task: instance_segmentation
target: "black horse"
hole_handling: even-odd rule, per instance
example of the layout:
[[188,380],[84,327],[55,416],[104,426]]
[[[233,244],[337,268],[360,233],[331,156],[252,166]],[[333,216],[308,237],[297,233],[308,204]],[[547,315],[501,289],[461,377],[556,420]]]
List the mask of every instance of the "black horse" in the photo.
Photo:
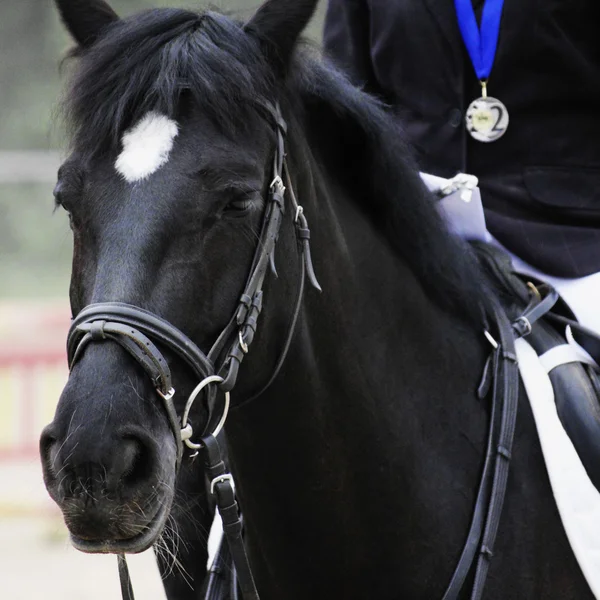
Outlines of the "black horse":
[[[172,323],[206,352],[230,321],[252,267],[273,175],[273,157],[278,140],[277,105],[286,122],[287,194],[293,190],[312,226],[312,256],[323,294],[307,287],[285,361],[279,365],[293,321],[302,264],[295,229],[302,210],[285,210],[274,261],[280,276],[266,275],[263,311],[252,348],[241,369],[225,431],[245,522],[245,542],[262,599],[441,599],[460,556],[470,522],[485,451],[490,406],[475,395],[490,348],[480,310],[488,298],[477,263],[468,247],[448,233],[417,173],[398,125],[378,101],[355,88],[297,40],[314,10],[317,0],[268,0],[246,25],[217,13],[156,9],[121,20],[103,0],[56,0],[64,22],[78,44],[65,104],[73,151],[60,170],[55,201],[68,212],[75,240],[70,298],[74,316],[94,302],[120,302],[146,309]],[[200,462],[185,456],[177,473],[178,447],[155,386],[137,361],[117,343],[89,343],[75,362],[52,424],[42,433],[41,452],[47,488],[62,510],[75,546],[89,552],[138,552],[155,543],[161,531],[173,531],[179,540],[174,570],[167,555],[159,558],[169,599],[196,599],[205,574],[207,532],[214,513]],[[506,503],[485,598],[494,599],[578,599],[591,597],[559,521],[527,401],[521,401]],[[162,347],[172,372],[178,415],[198,380],[177,355]],[[196,431],[207,420],[206,405],[197,403],[189,415]]]

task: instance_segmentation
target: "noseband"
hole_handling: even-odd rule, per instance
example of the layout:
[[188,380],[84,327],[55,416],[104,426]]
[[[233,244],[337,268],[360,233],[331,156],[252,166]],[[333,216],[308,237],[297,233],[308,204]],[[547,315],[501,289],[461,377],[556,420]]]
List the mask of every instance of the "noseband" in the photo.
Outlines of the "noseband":
[[[208,353],[204,354],[190,338],[161,317],[134,305],[116,302],[99,303],[86,306],[72,321],[67,340],[69,368],[73,368],[89,344],[110,341],[118,344],[133,357],[150,378],[164,406],[177,446],[176,470],[180,468],[185,444],[197,454],[202,447],[206,455],[206,467],[222,518],[244,600],[258,598],[241,537],[241,523],[231,484],[231,478],[222,460],[216,437],[225,423],[230,403],[229,394],[236,384],[241,364],[254,340],[263,303],[263,286],[269,267],[276,277],[274,253],[286,207],[286,184],[294,217],[294,223],[301,254],[301,265],[297,299],[284,347],[271,377],[256,397],[267,389],[279,373],[289,349],[298,319],[307,275],[313,287],[321,291],[313,269],[310,248],[310,232],[303,209],[296,200],[285,161],[285,138],[287,127],[278,106],[266,102],[263,106],[276,125],[276,143],[273,170],[261,232],[248,279],[234,314]],[[200,382],[189,397],[180,423],[173,401],[175,394],[169,364],[156,344],[166,348],[188,365]],[[192,441],[194,430],[188,418],[191,407],[201,393],[204,398],[208,419],[198,443]],[[125,562],[120,558],[120,571],[124,598],[133,598]]]

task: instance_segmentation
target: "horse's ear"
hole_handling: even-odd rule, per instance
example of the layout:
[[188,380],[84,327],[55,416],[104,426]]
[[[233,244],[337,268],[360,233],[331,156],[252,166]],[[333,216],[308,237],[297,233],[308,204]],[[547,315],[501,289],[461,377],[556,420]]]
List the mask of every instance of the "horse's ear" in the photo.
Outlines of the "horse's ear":
[[266,0],[249,22],[245,26],[245,30],[259,39],[266,55],[276,69],[284,71],[288,64],[297,41],[313,15],[319,0]]
[[58,9],[64,25],[80,47],[86,48],[92,45],[106,28],[113,23],[119,20],[118,16],[110,6],[103,0],[55,0]]

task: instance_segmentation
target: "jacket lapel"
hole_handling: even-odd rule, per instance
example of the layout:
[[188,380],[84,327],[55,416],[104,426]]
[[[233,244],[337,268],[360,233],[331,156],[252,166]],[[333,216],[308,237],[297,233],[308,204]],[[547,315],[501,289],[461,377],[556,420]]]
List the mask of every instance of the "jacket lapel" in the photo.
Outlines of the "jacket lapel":
[[463,55],[463,42],[458,25],[454,2],[454,0],[422,0],[426,9],[437,24],[440,34],[447,40],[449,50],[452,54],[455,61],[462,61]]

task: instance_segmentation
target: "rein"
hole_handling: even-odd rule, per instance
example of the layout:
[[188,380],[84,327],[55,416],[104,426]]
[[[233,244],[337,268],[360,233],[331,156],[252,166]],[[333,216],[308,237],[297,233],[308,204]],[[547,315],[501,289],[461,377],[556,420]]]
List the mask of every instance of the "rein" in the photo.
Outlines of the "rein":
[[511,323],[504,309],[496,298],[491,297],[489,315],[496,327],[499,341],[495,340],[486,329],[485,334],[493,349],[486,363],[478,394],[482,402],[492,392],[490,424],[485,459],[471,524],[461,556],[450,583],[442,600],[458,600],[468,575],[474,567],[474,578],[470,600],[481,600],[492,558],[506,492],[516,424],[519,394],[519,374],[515,343],[515,339],[527,336],[532,330],[532,325],[549,313],[558,300],[558,294],[549,286],[532,287],[533,293],[529,304],[518,318]]
[[[252,399],[263,393],[277,377],[288,353],[296,327],[304,294],[306,276],[315,289],[322,291],[314,272],[310,249],[310,232],[303,207],[298,204],[285,161],[285,136],[288,128],[278,107],[265,102],[263,106],[276,125],[276,144],[273,165],[273,179],[270,185],[261,233],[248,279],[233,316],[206,356],[185,334],[157,315],[133,305],[116,302],[98,303],[87,306],[73,319],[67,339],[67,351],[70,370],[78,361],[89,344],[110,341],[117,343],[134,358],[150,378],[164,406],[177,447],[176,471],[180,469],[185,445],[197,454],[202,448],[206,459],[206,469],[210,482],[210,491],[216,500],[239,586],[244,600],[259,600],[243,542],[241,516],[235,497],[232,477],[222,459],[217,436],[224,426],[230,406],[230,393],[237,381],[240,367],[254,340],[263,303],[263,285],[269,268],[276,277],[274,253],[285,211],[286,189],[284,178],[287,185],[301,257],[300,279],[296,303],[283,349],[272,375],[266,384]],[[187,400],[181,425],[173,403],[175,391],[168,362],[154,342],[163,345],[186,363],[201,381]],[[209,417],[198,443],[191,440],[195,433],[188,416],[193,403],[202,392]],[[133,591],[124,555],[118,555],[123,600],[133,600]]]

